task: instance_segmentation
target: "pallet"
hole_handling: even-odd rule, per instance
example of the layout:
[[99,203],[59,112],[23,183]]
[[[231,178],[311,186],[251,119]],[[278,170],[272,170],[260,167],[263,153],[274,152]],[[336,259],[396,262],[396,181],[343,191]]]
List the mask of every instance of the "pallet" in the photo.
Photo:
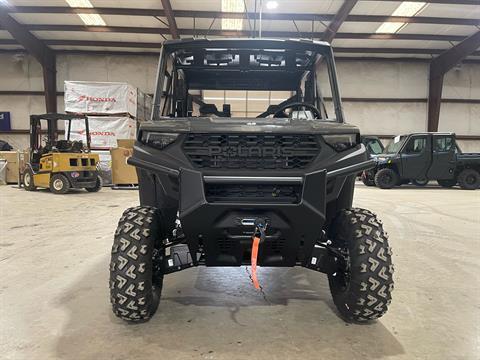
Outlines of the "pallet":
[[111,187],[114,190],[138,190],[138,184],[112,184]]

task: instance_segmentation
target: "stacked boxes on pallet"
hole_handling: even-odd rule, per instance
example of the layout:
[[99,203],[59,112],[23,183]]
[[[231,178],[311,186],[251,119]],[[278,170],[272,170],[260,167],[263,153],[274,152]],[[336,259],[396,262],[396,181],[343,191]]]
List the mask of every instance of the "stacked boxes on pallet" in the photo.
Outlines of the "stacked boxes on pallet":
[[[92,150],[100,154],[100,172],[105,184],[112,184],[112,161],[110,150],[118,147],[117,140],[122,139],[135,139],[137,124],[149,118],[152,106],[152,98],[130,84],[115,82],[99,82],[65,81],[65,111],[69,113],[84,114],[89,117],[89,126]],[[85,140],[85,129],[83,124],[74,124],[72,121],[71,140]]]

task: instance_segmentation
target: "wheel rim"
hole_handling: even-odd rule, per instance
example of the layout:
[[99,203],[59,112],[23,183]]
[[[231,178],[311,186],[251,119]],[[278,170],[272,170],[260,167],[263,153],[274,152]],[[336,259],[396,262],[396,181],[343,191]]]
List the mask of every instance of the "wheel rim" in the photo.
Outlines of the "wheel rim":
[[55,179],[53,182],[53,188],[58,191],[62,190],[64,186],[63,181],[60,179]]
[[[348,259],[348,261],[345,269],[342,269],[340,265],[339,265],[337,269],[332,275],[333,278],[339,287],[339,289],[343,292],[347,291],[349,289],[351,278],[351,273],[350,264]],[[342,251],[349,260],[349,253],[349,252],[348,248],[343,248]]]
[[390,184],[392,180],[392,176],[391,178],[390,174],[384,174],[383,179],[383,183],[387,185],[391,185]]
[[24,185],[27,187],[29,187],[31,183],[31,178],[29,173],[26,173],[24,176]]
[[161,263],[162,255],[162,251],[159,249],[155,248],[153,251],[152,258],[152,267],[153,265],[152,274],[152,286],[154,290],[156,286],[160,286],[161,288],[161,284],[158,284],[158,279],[161,277],[162,273]]
[[472,185],[476,182],[476,178],[475,175],[472,174],[466,177],[466,183],[470,185]]

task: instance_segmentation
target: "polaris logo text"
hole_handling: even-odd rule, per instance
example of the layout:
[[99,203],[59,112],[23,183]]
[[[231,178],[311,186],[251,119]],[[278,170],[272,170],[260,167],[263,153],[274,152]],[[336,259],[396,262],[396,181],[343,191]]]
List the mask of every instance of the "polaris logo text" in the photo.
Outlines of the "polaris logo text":
[[84,95],[82,95],[78,98],[78,102],[86,101],[97,102],[117,102],[117,100],[113,97],[96,97]]
[[222,156],[227,158],[238,157],[242,157],[246,158],[251,157],[264,157],[268,158],[283,157],[294,156],[295,149],[291,148],[283,147],[260,147],[256,146],[242,147],[243,146],[235,147],[224,147],[214,146],[208,148],[209,156]]

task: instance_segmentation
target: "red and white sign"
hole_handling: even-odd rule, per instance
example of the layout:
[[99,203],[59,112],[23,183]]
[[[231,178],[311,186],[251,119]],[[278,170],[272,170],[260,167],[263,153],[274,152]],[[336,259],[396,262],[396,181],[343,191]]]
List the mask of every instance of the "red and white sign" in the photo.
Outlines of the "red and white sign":
[[[95,149],[108,149],[117,147],[117,139],[135,139],[136,133],[136,121],[128,117],[93,117],[88,117],[91,142],[91,147]],[[70,139],[79,141],[80,140],[86,142],[86,130],[83,122],[77,121],[71,121],[72,126],[70,134]],[[65,124],[65,130],[69,129],[67,120]]]
[[136,88],[126,83],[101,82],[65,81],[64,88],[65,86],[65,112],[78,113],[90,115],[99,114],[129,114],[135,118],[137,115],[137,110],[138,106],[137,101],[139,90]]

